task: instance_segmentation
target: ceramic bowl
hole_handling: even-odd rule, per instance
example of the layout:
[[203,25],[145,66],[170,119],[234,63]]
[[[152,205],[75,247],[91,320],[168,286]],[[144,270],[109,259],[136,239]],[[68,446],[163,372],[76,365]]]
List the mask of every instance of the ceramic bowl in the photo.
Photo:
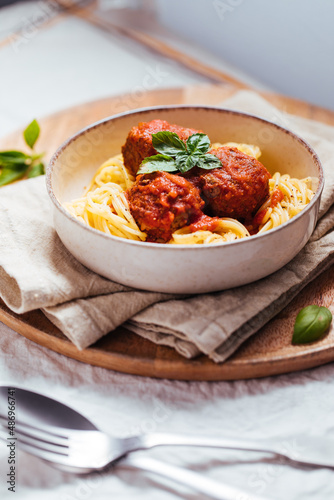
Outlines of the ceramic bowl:
[[[47,169],[47,189],[53,205],[55,228],[64,245],[82,264],[99,274],[114,281],[139,289],[171,293],[201,293],[222,290],[250,283],[273,273],[290,261],[305,245],[315,227],[323,184],[323,173],[318,157],[308,144],[291,132],[275,124],[257,117],[239,112],[219,108],[194,106],[165,106],[141,109],[116,115],[96,123],[84,129],[66,141],[53,156]],[[184,126],[203,130],[213,142],[238,142],[258,145],[262,152],[261,161],[272,174],[277,171],[299,178],[310,176],[314,179],[315,196],[304,210],[288,222],[266,233],[234,242],[211,245],[170,245],[133,241],[107,235],[80,222],[68,213],[63,204],[81,196],[99,166],[108,158],[119,153],[131,127],[142,121],[148,121],[158,118]]]

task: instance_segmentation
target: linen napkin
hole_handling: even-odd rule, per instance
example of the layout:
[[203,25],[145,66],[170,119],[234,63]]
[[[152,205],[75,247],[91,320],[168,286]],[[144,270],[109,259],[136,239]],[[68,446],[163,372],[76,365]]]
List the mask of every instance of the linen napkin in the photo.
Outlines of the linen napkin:
[[0,189],[0,295],[9,308],[18,313],[40,308],[53,323],[80,349],[89,346],[124,322],[127,328],[156,343],[171,346],[184,356],[191,358],[203,352],[216,362],[222,362],[228,357],[249,337],[287,305],[300,290],[334,262],[334,128],[282,113],[253,92],[242,91],[221,106],[253,113],[281,124],[297,133],[313,146],[319,155],[325,171],[325,185],[317,227],[309,243],[291,262],[275,274],[249,285],[226,291],[188,297],[135,290],[103,278],[84,267],[63,246],[53,228],[50,203],[48,199],[43,178],[31,179]]

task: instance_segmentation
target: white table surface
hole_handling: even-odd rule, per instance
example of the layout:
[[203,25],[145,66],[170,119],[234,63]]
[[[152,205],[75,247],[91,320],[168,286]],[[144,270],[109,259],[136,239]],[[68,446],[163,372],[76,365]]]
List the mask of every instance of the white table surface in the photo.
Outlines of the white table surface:
[[[0,323],[0,380],[46,392],[80,410],[98,426],[112,434],[123,436],[146,431],[192,432],[209,436],[233,436],[249,438],[279,437],[284,445],[302,453],[295,445],[293,436],[297,433],[334,437],[334,364],[295,374],[249,381],[205,383],[157,380],[126,375],[82,364],[34,344]],[[40,29],[16,51],[11,44],[0,47],[0,136],[28,123],[32,119],[84,101],[129,91],[142,84],[149,68],[165,74],[156,84],[156,88],[201,83],[203,79],[130,43],[99,31],[74,18],[67,18],[46,29]],[[16,494],[7,491],[8,451],[5,446],[0,446],[0,498],[45,500],[118,499],[173,500],[178,498],[197,499],[203,498],[190,490],[146,473],[135,472],[120,465],[115,471],[93,477],[82,478],[61,473],[22,452],[18,453]],[[293,468],[268,461],[259,461],[260,455],[204,449],[167,448],[148,452],[152,456],[193,469],[204,475],[264,497],[279,500],[313,499],[318,500],[332,499],[334,495],[334,471]],[[36,3],[14,6],[0,10],[0,41],[12,32],[17,21],[26,22],[40,7]]]

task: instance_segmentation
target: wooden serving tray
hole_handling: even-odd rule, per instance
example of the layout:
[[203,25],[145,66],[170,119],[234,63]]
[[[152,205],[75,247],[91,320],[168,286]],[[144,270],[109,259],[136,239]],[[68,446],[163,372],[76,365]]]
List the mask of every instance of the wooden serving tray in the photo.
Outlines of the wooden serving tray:
[[[39,344],[64,355],[86,363],[126,373],[146,376],[184,380],[233,380],[260,377],[296,371],[321,365],[334,360],[334,328],[320,341],[308,345],[292,346],[291,341],[294,321],[299,310],[309,304],[328,306],[333,303],[334,291],[334,266],[333,266],[305,288],[290,305],[254,335],[225,363],[217,364],[211,361],[205,355],[192,360],[187,360],[168,347],[159,346],[138,336],[122,327],[118,328],[87,349],[80,351],[39,311],[18,315],[9,310],[4,303],[0,302],[0,320],[23,336]],[[149,92],[139,98],[130,94],[89,103],[66,110],[41,120],[41,136],[39,142],[39,149],[47,151],[47,157],[71,134],[93,122],[115,113],[140,107],[167,104],[193,104],[216,105],[234,93],[238,89],[228,84],[217,86],[205,86],[182,89],[172,89]],[[334,113],[296,100],[276,95],[264,94],[265,97],[275,105],[286,111],[334,125]],[[25,147],[20,133],[15,133],[0,142],[0,149]]]

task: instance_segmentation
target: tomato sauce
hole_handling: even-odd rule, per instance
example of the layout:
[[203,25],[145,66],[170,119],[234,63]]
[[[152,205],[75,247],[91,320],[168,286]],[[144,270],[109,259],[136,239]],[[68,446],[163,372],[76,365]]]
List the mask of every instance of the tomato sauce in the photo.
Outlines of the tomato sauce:
[[[254,217],[250,226],[249,227],[249,232],[252,234],[256,234],[260,225],[263,223],[263,220],[267,212],[267,209],[263,209],[258,212]],[[277,187],[276,187],[271,194],[270,201],[270,207],[273,208],[284,199],[284,195],[282,191]]]
[[214,232],[215,231],[217,227],[219,222],[219,218],[217,217],[210,217],[204,214],[202,214],[198,219],[189,226],[190,231],[193,232],[201,230]]
[[247,220],[257,211],[269,196],[269,181],[270,175],[266,168],[256,159],[234,148],[224,146],[219,148],[210,150],[210,153],[218,157],[222,164],[222,168],[217,168],[206,171],[200,175],[200,183],[201,193],[210,207],[212,214],[219,217],[229,217],[241,220]]
[[137,181],[127,193],[128,200],[131,213],[142,231],[147,233],[147,241],[165,242],[169,241],[173,232],[178,229],[200,219],[202,215],[202,210],[204,203],[197,188],[192,185],[188,180],[180,176],[171,174],[166,172],[157,172],[150,174],[145,174],[138,177]]
[[152,144],[152,134],[162,131],[168,131],[176,133],[182,141],[186,141],[189,136],[200,131],[195,129],[187,128],[175,124],[171,124],[163,120],[158,119],[148,122],[141,122],[136,126],[131,128],[125,143],[122,148],[122,152],[125,166],[135,175],[138,170],[144,158],[157,154],[157,153]]
[[252,226],[253,225],[254,227],[258,227],[261,225],[264,218],[266,214],[267,210],[268,209],[264,209],[264,210],[259,211],[255,216],[253,220]]
[[273,208],[284,199],[284,195],[282,191],[277,187],[273,190],[273,191],[271,195],[271,201],[270,206]]

